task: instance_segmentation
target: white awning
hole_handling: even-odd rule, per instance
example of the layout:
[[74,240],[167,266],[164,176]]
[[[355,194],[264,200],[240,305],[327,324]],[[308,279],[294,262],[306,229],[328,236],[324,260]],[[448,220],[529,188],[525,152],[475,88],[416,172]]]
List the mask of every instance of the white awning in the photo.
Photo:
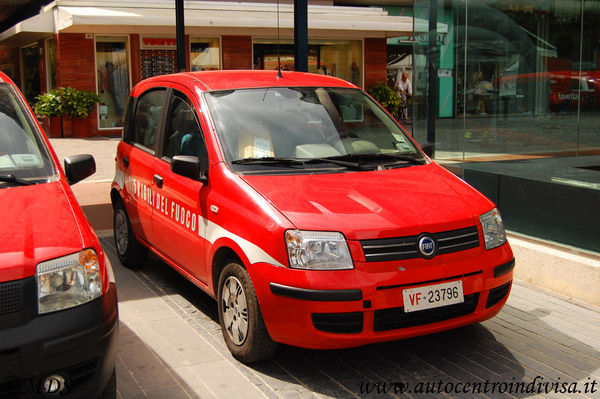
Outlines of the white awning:
[[[119,1],[97,1],[57,0],[42,9],[42,13],[0,34],[0,43],[8,40],[20,32],[21,36],[28,32],[33,37],[60,31],[94,33],[95,27],[104,33],[108,32],[111,26],[119,28],[121,34],[125,28],[131,33],[148,32],[148,29],[175,28],[175,9],[173,0]],[[413,33],[413,17],[389,16],[383,8],[369,7],[308,6],[308,31],[339,31],[343,34],[367,37],[391,37]],[[210,1],[189,1],[185,3],[185,21],[186,29],[197,28],[232,31],[246,30],[253,33],[257,29],[274,32],[278,25],[277,5],[272,3],[253,3]],[[293,5],[282,3],[279,7],[279,28],[288,31],[294,27],[294,14]]]
[[44,12],[21,22],[0,34],[0,44],[11,46],[22,46],[30,44],[54,33],[54,20],[52,12]]

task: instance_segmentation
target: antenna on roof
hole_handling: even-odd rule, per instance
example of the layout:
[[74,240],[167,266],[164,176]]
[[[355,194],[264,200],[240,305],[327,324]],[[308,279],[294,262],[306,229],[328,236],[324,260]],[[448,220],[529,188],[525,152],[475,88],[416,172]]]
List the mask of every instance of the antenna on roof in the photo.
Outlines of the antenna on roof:
[[279,11],[279,0],[277,0],[277,52],[278,72],[277,74],[278,78],[282,78],[281,66],[280,57],[280,36]]

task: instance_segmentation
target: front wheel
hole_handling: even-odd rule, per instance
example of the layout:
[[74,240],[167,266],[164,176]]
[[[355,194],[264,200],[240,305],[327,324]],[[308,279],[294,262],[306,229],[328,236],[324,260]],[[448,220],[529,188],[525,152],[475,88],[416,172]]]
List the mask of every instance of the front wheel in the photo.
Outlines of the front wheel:
[[218,307],[220,324],[223,336],[227,346],[234,357],[243,363],[248,364],[268,359],[274,354],[277,345],[270,337],[264,323],[252,282],[245,268],[236,262],[229,262],[220,274],[218,292]]

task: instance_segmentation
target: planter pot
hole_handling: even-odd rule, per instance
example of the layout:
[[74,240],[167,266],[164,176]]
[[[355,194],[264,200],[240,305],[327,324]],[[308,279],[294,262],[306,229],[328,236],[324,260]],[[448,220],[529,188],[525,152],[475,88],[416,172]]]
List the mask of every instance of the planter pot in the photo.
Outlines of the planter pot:
[[[57,137],[61,137],[61,122],[60,117],[52,117],[50,118],[45,118],[44,129],[48,137],[56,138]],[[49,130],[46,130],[46,124],[47,125],[47,129]]]
[[89,118],[84,119],[78,118],[72,118],[72,132],[73,137],[78,137],[82,138],[91,136],[91,131],[90,124],[91,118],[87,117]]
[[63,133],[64,137],[73,137],[72,121],[73,120],[68,117],[64,117],[63,120]]

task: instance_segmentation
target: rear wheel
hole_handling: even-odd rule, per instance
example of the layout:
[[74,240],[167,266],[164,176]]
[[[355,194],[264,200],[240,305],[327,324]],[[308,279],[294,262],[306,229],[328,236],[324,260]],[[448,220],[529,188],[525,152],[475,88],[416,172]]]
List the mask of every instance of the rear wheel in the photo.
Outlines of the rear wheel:
[[252,282],[245,268],[236,262],[232,261],[225,266],[220,275],[218,290],[218,303],[219,319],[223,336],[227,346],[234,357],[244,363],[253,363],[270,358],[275,352],[277,345],[270,337],[264,323]]
[[122,201],[118,201],[115,205],[114,212],[113,229],[114,227],[114,238],[118,256],[122,264],[129,268],[135,268],[141,266],[146,258],[147,252],[146,248],[141,245],[134,236],[129,218],[124,205]]

